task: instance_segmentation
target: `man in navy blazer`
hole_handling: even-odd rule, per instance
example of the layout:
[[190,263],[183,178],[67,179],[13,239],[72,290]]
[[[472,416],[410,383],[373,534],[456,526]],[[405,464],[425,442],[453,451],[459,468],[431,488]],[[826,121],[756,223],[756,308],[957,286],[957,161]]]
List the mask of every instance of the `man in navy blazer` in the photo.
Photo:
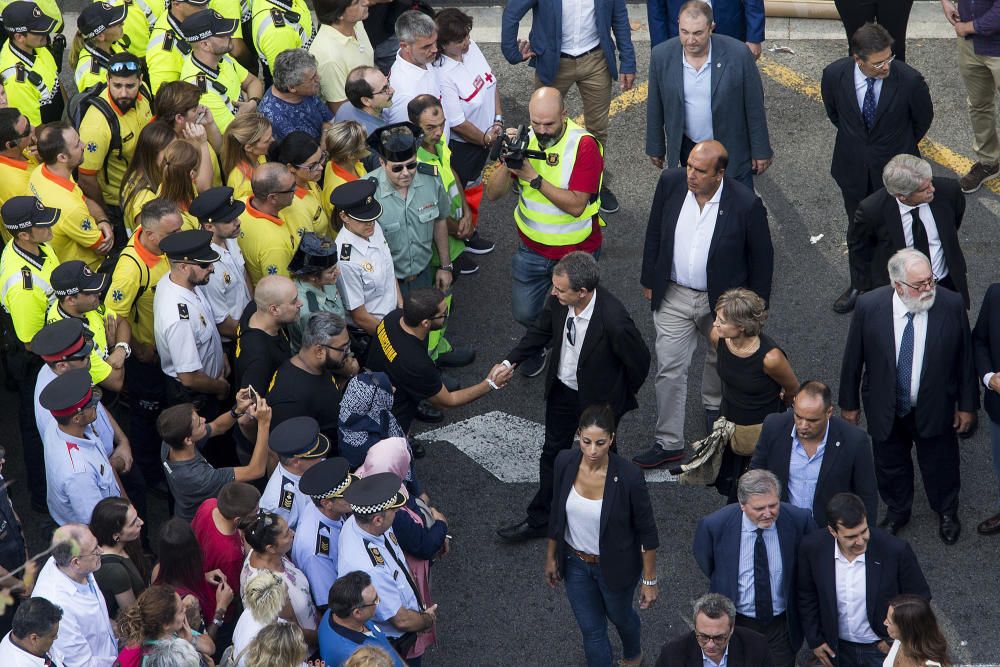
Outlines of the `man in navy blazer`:
[[[535,68],[535,88],[549,86],[557,88],[564,97],[575,83],[583,101],[585,127],[606,149],[613,80],[620,80],[622,92],[632,89],[637,69],[625,0],[508,0],[504,8],[501,21],[501,49],[504,56],[512,65],[526,61]],[[614,214],[620,206],[607,186],[605,182],[601,189],[601,212]],[[532,25],[528,40],[518,40],[519,22],[530,9],[532,13]],[[571,18],[564,21],[563,11],[571,9]],[[621,60],[619,69],[616,57],[616,49]]]
[[647,106],[646,153],[658,168],[686,165],[687,157],[695,144],[713,139],[722,143],[729,155],[728,176],[753,189],[752,174],[763,174],[770,164],[774,154],[769,141],[762,82],[754,58],[742,42],[722,35],[712,33],[713,8],[700,0],[692,0],[681,6],[679,20],[680,35],[655,47],[651,54]]
[[[996,479],[1000,484],[1000,283],[993,283],[986,291],[972,335],[975,367],[977,381],[981,380],[986,388],[984,396],[984,408],[989,418],[993,465]],[[980,523],[977,528],[977,532],[983,535],[992,535],[1000,533],[1000,511]]]
[[[755,58],[759,59],[765,34],[765,8],[763,0],[713,0],[712,6],[715,22],[714,33],[728,36],[745,43]],[[647,0],[647,15],[652,48],[669,39],[678,36],[678,17],[679,11],[685,0]]]
[[[800,541],[816,528],[809,511],[779,501],[781,485],[776,476],[765,470],[751,470],[741,477],[738,484],[739,504],[731,504],[701,519],[697,526],[692,551],[700,568],[709,578],[709,591],[724,595],[734,601],[737,609],[736,624],[763,634],[767,638],[776,667],[793,667],[797,651],[802,642],[795,592],[796,556]],[[764,592],[770,592],[770,600],[763,597]],[[768,572],[767,578],[756,575]]]
[[794,398],[792,410],[766,416],[750,465],[751,469],[766,469],[775,474],[782,485],[781,500],[810,511],[817,525],[826,525],[825,507],[831,496],[841,492],[853,492],[863,499],[868,515],[874,518],[877,514],[878,493],[871,447],[867,432],[833,415],[832,393],[827,384],[814,380],[803,382]]
[[[817,531],[804,539],[799,549],[797,580],[799,616],[806,641],[816,657],[826,667],[866,667],[881,666],[892,642],[884,625],[890,600],[900,594],[914,594],[930,599],[930,590],[913,551],[907,543],[878,528],[869,528],[863,502],[854,494],[842,493],[832,497],[826,508],[827,530]],[[852,594],[843,600],[838,599],[838,581],[848,582],[864,580],[864,585],[851,589]]]

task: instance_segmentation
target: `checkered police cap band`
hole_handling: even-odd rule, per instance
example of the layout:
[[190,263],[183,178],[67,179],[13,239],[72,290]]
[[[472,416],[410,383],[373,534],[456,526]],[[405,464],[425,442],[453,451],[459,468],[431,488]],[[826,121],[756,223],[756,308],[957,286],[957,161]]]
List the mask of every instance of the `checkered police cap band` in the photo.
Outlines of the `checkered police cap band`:
[[332,489],[322,494],[310,494],[311,497],[319,500],[337,498],[342,497],[344,493],[351,484],[351,483],[359,478],[354,475],[349,473],[345,479],[338,485]]
[[403,505],[405,502],[398,491],[393,497],[381,503],[368,506],[352,505],[353,512],[363,515],[373,515],[388,510],[397,508]]

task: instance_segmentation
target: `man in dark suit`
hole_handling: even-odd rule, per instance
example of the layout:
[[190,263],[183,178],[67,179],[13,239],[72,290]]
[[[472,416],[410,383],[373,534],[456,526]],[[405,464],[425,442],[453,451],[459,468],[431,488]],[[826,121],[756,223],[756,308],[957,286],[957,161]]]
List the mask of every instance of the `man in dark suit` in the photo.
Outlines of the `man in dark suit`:
[[[882,25],[866,24],[856,30],[850,40],[852,56],[839,59],[825,68],[821,80],[821,92],[828,117],[837,130],[831,168],[831,174],[841,190],[847,215],[849,237],[859,203],[874,191],[881,180],[883,168],[892,157],[902,153],[919,155],[918,144],[933,120],[933,108],[927,84],[919,72],[904,63],[894,62],[892,37]],[[845,314],[853,309],[858,293],[858,285],[851,285],[834,303],[834,311]],[[852,279],[857,271],[851,266]]]
[[508,354],[503,364],[510,368],[537,354],[545,347],[551,347],[552,363],[548,364],[545,382],[545,437],[539,465],[539,488],[529,506],[526,519],[498,530],[497,534],[504,540],[516,542],[545,537],[553,494],[553,465],[558,452],[571,448],[582,411],[590,405],[609,403],[618,421],[625,413],[638,407],[636,396],[648,373],[650,362],[649,350],[626,309],[616,297],[599,286],[599,272],[596,260],[585,252],[577,251],[565,255],[553,268],[551,296],[537,321],[530,327],[516,347]]
[[815,525],[808,511],[780,501],[781,486],[775,475],[765,470],[752,470],[741,476],[738,485],[739,504],[731,504],[701,519],[697,526],[693,546],[694,556],[701,570],[709,577],[709,590],[727,596],[736,603],[736,624],[763,634],[767,639],[776,666],[793,667],[797,651],[803,640],[796,609],[795,588],[796,553],[803,536],[814,530]]
[[753,189],[752,174],[763,174],[772,161],[773,153],[769,140],[761,79],[753,57],[743,42],[713,32],[713,9],[707,2],[693,0],[684,4],[679,11],[678,24],[680,35],[655,47],[651,53],[647,107],[646,153],[657,168],[684,166],[694,144],[713,139],[720,141],[729,153],[729,176]]
[[856,425],[860,419],[859,386],[863,386],[862,397],[872,440],[879,492],[888,509],[881,526],[895,534],[909,521],[914,492],[911,451],[914,442],[929,506],[940,515],[940,537],[947,545],[956,543],[961,529],[957,514],[960,484],[960,462],[956,434],[971,429],[979,403],[978,386],[973,365],[971,334],[962,298],[954,291],[936,289],[928,258],[918,251],[904,248],[889,259],[888,270],[892,283],[862,295],[851,323],[842,364],[839,401],[843,419]]
[[774,665],[766,639],[757,632],[735,625],[736,613],[735,606],[731,600],[717,593],[708,593],[694,602],[694,630],[679,636],[663,645],[655,667],[703,667],[708,664],[706,658],[718,666],[726,659],[726,667],[770,667]]
[[[724,35],[744,42],[755,59],[759,59],[765,32],[765,8],[763,0],[714,0],[711,6],[715,23],[713,32],[718,35]],[[685,0],[646,0],[651,48],[671,38],[678,36],[678,14]]]
[[931,259],[932,270],[938,285],[961,293],[968,309],[970,304],[965,258],[959,243],[958,232],[964,216],[966,202],[957,179],[942,177],[933,179],[931,165],[921,158],[906,153],[892,157],[883,170],[882,179],[885,186],[863,200],[858,208],[847,238],[852,274],[852,285],[862,292],[888,284],[887,260],[898,250],[909,247],[919,250]]
[[[1000,303],[1000,283],[993,283],[987,290],[972,334],[974,359],[977,380],[981,379],[986,388],[984,399],[984,407],[990,421],[990,433],[994,471],[999,484],[1000,482],[1000,372]],[[1000,533],[1000,513],[997,513],[978,524],[977,532],[983,535],[994,535]]]
[[[881,667],[892,642],[884,625],[889,603],[898,594],[914,594],[930,599],[931,593],[914,553],[907,543],[878,528],[869,528],[863,501],[853,494],[841,493],[832,497],[826,508],[827,530],[815,532],[803,540],[798,553],[798,607],[806,641],[818,660],[826,667]],[[838,591],[842,584],[851,592],[845,599],[839,599]]]
[[857,30],[867,23],[876,23],[886,28],[893,40],[896,58],[901,61],[905,61],[905,43],[908,20],[913,0],[835,0],[835,4],[843,23],[848,41]]
[[781,483],[783,501],[810,511],[817,525],[826,525],[825,507],[831,495],[849,490],[863,498],[869,516],[877,516],[878,495],[871,447],[868,436],[863,430],[834,415],[830,388],[822,382],[811,380],[803,383],[793,399],[793,410],[766,416],[750,465],[751,469],[766,469],[775,474]]
[[655,467],[683,459],[685,443],[684,432],[688,369],[699,337],[705,342],[706,358],[702,379],[702,399],[709,427],[717,416],[721,400],[721,384],[715,366],[715,349],[708,344],[716,300],[727,289],[746,286],[767,301],[771,291],[773,252],[765,207],[753,191],[727,176],[728,152],[718,141],[707,141],[695,146],[688,159],[687,169],[668,169],[661,174],[654,197],[646,232],[640,283],[651,306],[656,334],[657,373],[656,378],[657,421],[654,446],[632,459],[639,467]]

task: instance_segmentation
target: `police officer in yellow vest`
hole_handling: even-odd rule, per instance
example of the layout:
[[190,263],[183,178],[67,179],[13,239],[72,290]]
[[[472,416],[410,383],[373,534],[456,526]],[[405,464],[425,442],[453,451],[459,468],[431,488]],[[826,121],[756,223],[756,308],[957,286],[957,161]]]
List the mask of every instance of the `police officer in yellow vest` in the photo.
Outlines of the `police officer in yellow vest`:
[[[73,50],[77,49],[74,79],[79,92],[96,85],[106,83],[108,62],[113,55],[127,51],[124,44],[124,24],[126,20],[128,8],[123,5],[114,6],[104,2],[97,2],[84,8],[77,20],[77,35],[73,43]],[[145,51],[139,57],[144,57]]]
[[206,8],[210,0],[170,0],[166,9],[158,18],[150,34],[145,56],[152,92],[155,96],[162,84],[179,80],[184,58],[192,51],[186,35],[181,28],[181,24],[193,14]]
[[51,41],[51,35],[61,23],[44,12],[35,3],[18,0],[9,4],[2,12],[3,25],[9,37],[0,50],[0,81],[6,92],[9,105],[22,111],[35,127],[45,122],[58,121],[62,116],[65,105],[58,79],[59,64],[48,47]]
[[263,66],[265,86],[270,86],[271,82],[270,70],[277,55],[288,49],[303,48],[308,49],[316,33],[309,7],[304,0],[251,0],[251,26],[254,46]]
[[[573,251],[583,251],[598,256],[602,242],[599,195],[603,174],[603,148],[594,136],[568,118],[561,94],[555,88],[541,87],[534,92],[529,103],[530,130],[527,149],[536,153],[545,152],[545,159],[528,158],[519,166],[501,156],[505,168],[497,169],[490,177],[485,190],[488,200],[495,201],[504,196],[517,180],[519,188],[519,202],[513,213],[521,242],[512,261],[512,311],[517,321],[528,327],[539,315],[551,288],[552,269],[563,256]],[[542,372],[545,362],[545,354],[520,364],[522,374],[532,378]],[[507,130],[507,137],[514,137],[517,130]]]
[[[126,7],[126,17],[123,25],[124,35],[122,46],[130,53],[141,59],[145,58],[151,32],[158,19],[165,11],[165,3],[161,0],[106,0],[109,5]],[[94,0],[95,3],[103,0]]]

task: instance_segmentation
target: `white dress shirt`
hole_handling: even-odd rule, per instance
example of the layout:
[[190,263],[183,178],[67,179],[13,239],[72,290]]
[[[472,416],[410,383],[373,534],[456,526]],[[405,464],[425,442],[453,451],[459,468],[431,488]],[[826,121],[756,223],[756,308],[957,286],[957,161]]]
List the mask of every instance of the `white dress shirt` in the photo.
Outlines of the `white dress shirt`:
[[[0,642],[0,663],[7,667],[43,667],[47,664],[45,657],[38,657],[31,654],[12,643],[9,631]],[[51,648],[48,652],[48,657],[54,661],[53,664],[60,665],[64,662],[61,655],[55,648]]]
[[[914,336],[913,357],[911,376],[911,405],[916,407],[926,339],[928,315],[926,311],[915,315],[913,319]],[[892,297],[893,311],[893,320],[896,358],[898,359],[901,341],[907,321],[906,315],[908,310],[895,292]]]
[[[863,103],[867,90],[867,77],[861,71],[858,65],[855,63],[854,72],[854,81],[858,105],[859,115],[863,107]],[[874,84],[874,90],[876,109],[878,104],[883,80],[876,77]]]
[[838,544],[834,541],[835,553],[835,572],[840,639],[857,643],[873,643],[880,640],[879,636],[872,630],[867,614],[866,554],[861,555],[850,562],[841,552]]
[[724,185],[720,183],[719,188],[709,201],[700,210],[694,194],[688,191],[679,215],[675,230],[674,253],[671,269],[671,280],[679,285],[700,291],[707,291],[707,261],[717,219],[719,206]]
[[[558,374],[558,380],[571,389],[578,391],[577,370],[580,354],[589,324],[593,314],[597,296],[595,291],[589,304],[578,314],[572,306],[568,309],[566,321],[564,325],[562,334],[563,338],[560,354]],[[574,325],[575,331],[574,344],[570,344],[567,334],[568,324],[571,320]]]
[[[429,94],[440,100],[442,96],[441,90],[438,80],[438,68],[430,66],[423,67],[410,63],[398,53],[390,71],[389,80],[394,92],[391,105],[385,112],[389,123],[409,121],[407,106],[410,100],[421,94]],[[450,130],[446,124],[444,138],[447,143]]]
[[925,227],[928,241],[932,271],[934,278],[939,280],[948,275],[948,270],[939,233],[937,229],[935,220],[929,204],[922,204],[916,207],[909,206],[897,200],[899,212],[901,217],[906,247],[914,247],[912,219],[912,211],[916,208],[921,221]]
[[683,94],[685,113],[685,135],[695,143],[714,139],[714,132],[711,99],[711,82],[712,78],[711,67],[712,62],[711,45],[706,61],[700,68],[696,69],[688,63],[686,56],[682,53]]
[[[221,259],[215,266],[207,285],[199,286],[195,289],[211,304],[217,326],[226,320],[227,316],[238,322],[251,297],[246,275],[244,257],[236,239],[224,239],[224,246],[212,242],[211,247],[219,254]],[[223,342],[229,342],[230,338],[222,338]]]
[[562,0],[562,30],[560,52],[573,56],[578,56],[596,47],[600,43],[597,31],[595,7],[596,0]]

